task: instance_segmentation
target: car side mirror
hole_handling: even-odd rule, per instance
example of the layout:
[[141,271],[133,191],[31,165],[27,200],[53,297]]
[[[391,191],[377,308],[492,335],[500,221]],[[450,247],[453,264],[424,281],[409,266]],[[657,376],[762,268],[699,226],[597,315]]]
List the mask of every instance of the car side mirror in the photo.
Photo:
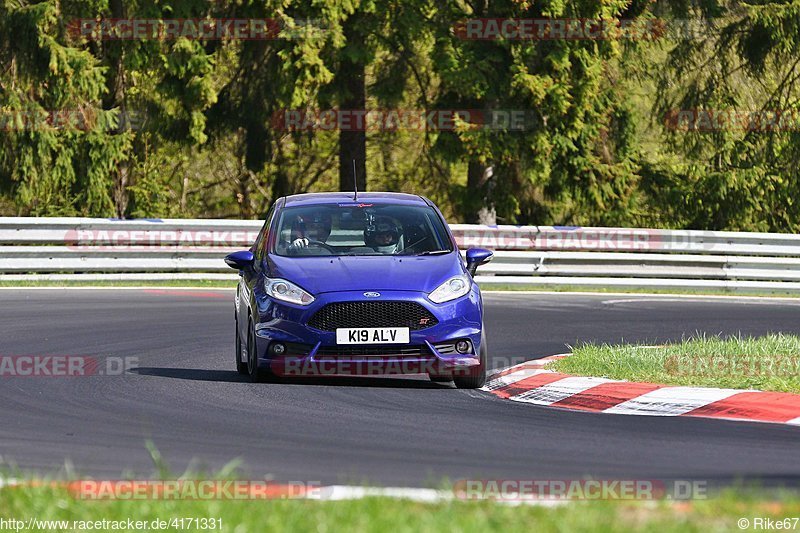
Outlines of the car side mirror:
[[254,254],[250,251],[247,250],[243,251],[238,251],[230,254],[225,257],[225,261],[227,265],[236,270],[243,271],[252,269],[254,265]]
[[478,267],[489,262],[493,259],[493,251],[480,248],[471,248],[467,250],[466,255],[467,269],[470,275],[474,276]]

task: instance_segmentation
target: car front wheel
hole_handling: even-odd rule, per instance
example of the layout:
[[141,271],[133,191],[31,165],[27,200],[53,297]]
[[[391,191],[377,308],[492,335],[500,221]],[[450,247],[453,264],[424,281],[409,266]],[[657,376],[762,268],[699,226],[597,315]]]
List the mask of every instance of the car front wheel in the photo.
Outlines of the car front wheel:
[[235,323],[236,332],[235,333],[235,349],[236,365],[236,369],[239,374],[245,375],[249,375],[248,362],[241,362],[242,350],[242,345],[241,338],[239,333],[238,320],[236,320]]
[[258,353],[256,341],[255,330],[251,320],[248,325],[248,339],[247,346],[248,364],[247,362],[248,373],[253,383],[260,383],[266,381],[265,372],[258,367]]
[[457,371],[453,377],[453,381],[458,389],[474,389],[482,387],[486,381],[486,372],[488,348],[484,332],[481,336],[479,359],[480,357],[480,364],[476,366],[470,367],[462,371]]

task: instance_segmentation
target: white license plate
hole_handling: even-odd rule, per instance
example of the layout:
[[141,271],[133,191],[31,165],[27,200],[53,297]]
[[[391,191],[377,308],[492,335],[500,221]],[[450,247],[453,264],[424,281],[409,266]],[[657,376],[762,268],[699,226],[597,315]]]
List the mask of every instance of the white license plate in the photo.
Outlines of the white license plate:
[[409,332],[409,328],[336,328],[336,334],[337,344],[406,344],[410,342]]

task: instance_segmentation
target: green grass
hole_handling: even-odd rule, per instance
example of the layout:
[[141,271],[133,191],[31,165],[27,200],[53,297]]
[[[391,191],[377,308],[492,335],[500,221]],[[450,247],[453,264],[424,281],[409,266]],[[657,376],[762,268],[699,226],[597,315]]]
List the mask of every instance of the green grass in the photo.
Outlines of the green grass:
[[663,532],[738,531],[737,522],[741,517],[765,517],[780,519],[800,516],[800,498],[795,494],[763,494],[730,490],[712,499],[687,502],[622,502],[618,501],[574,502],[554,507],[522,505],[512,506],[486,501],[470,502],[456,501],[428,504],[379,497],[340,502],[291,500],[253,501],[166,501],[148,500],[126,501],[79,501],[62,488],[21,486],[0,489],[0,518],[81,521],[115,520],[169,520],[173,518],[220,518],[225,532],[300,531],[334,532],[338,531],[377,532],[447,531],[560,532],[615,532],[654,531]]
[[738,337],[726,338],[701,336],[684,340],[680,343],[655,348],[636,345],[607,345],[587,344],[575,347],[573,356],[552,363],[548,368],[571,374],[667,384],[776,391],[800,393],[800,337],[782,334],[774,334],[762,337]]

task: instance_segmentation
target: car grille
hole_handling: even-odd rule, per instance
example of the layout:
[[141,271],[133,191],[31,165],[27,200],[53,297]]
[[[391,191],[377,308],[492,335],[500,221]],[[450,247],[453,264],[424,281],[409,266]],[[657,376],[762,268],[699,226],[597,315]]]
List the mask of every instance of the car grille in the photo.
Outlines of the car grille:
[[427,345],[394,345],[348,346],[324,346],[319,348],[315,357],[342,357],[365,356],[397,356],[399,357],[430,356],[431,353]]
[[435,325],[439,322],[426,308],[416,302],[394,301],[371,301],[369,302],[341,302],[328,304],[318,311],[309,322],[309,326],[326,331],[334,331],[339,328],[408,327],[411,331],[427,328]]

